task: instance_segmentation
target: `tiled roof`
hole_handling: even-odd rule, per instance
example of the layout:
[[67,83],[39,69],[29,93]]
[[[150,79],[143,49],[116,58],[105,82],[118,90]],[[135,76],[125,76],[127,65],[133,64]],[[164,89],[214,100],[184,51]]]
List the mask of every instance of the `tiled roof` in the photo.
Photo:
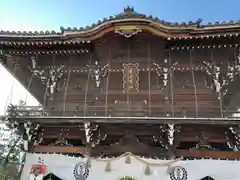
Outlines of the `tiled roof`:
[[64,36],[64,32],[75,32],[84,33],[101,27],[107,24],[113,23],[120,21],[136,21],[151,22],[164,27],[167,29],[176,29],[176,30],[180,29],[184,30],[185,29],[206,30],[237,28],[239,28],[240,30],[240,20],[234,21],[232,20],[228,22],[225,21],[221,22],[210,23],[203,25],[202,23],[202,19],[199,19],[195,21],[184,22],[180,23],[174,22],[168,22],[152,16],[151,15],[147,15],[135,12],[133,8],[129,7],[125,8],[123,12],[118,14],[114,16],[110,16],[107,18],[105,18],[96,22],[89,26],[77,28],[77,27],[70,28],[69,26],[68,28],[60,27],[60,32],[52,31],[37,31],[31,32],[33,31],[25,32],[27,31],[22,32],[18,31],[0,31],[0,36],[25,36],[29,37],[44,36],[50,37],[59,36]]

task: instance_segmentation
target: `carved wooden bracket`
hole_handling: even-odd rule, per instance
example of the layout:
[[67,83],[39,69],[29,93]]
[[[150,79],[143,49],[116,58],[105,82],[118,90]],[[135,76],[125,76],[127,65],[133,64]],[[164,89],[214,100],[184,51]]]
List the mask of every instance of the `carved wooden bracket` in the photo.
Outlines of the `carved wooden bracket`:
[[229,129],[229,131],[226,131],[225,138],[226,138],[226,142],[229,148],[230,148],[234,151],[239,151],[240,149],[240,127],[239,125],[237,126],[231,126]]
[[53,143],[50,145],[57,146],[71,146],[69,147],[74,146],[68,142],[64,137],[64,131],[62,128],[61,131],[59,135],[57,140]]
[[153,135],[153,138],[155,142],[159,142],[163,148],[164,147],[166,149],[168,149],[168,140],[166,138],[166,132],[168,131],[168,127],[165,125],[160,125],[158,134],[157,135]]
[[105,140],[107,137],[107,135],[101,127],[100,125],[91,123],[91,124],[89,123],[85,125],[86,142],[91,146],[89,147],[94,147],[99,144],[101,140]]
[[205,132],[202,131],[198,137],[199,141],[193,149],[202,150],[214,150],[214,149],[210,144],[208,140],[209,140],[209,138],[205,136]]
[[206,67],[205,71],[206,73],[205,85],[210,88],[214,89],[217,93],[221,92],[223,93],[223,97],[227,93],[229,84],[235,80],[238,75],[239,77],[240,71],[240,56],[238,56],[238,61],[235,63],[231,63],[233,64],[228,63],[227,66],[222,62],[218,66],[215,62],[211,62],[203,61],[203,62]]
[[36,77],[40,79],[42,83],[46,88],[47,94],[48,96],[52,96],[54,93],[59,91],[59,83],[62,77],[63,77],[64,71],[64,66],[63,64],[58,67],[56,66],[50,66],[49,69],[45,70],[43,69],[39,69],[37,66],[36,57],[31,57],[31,60],[32,64],[30,68],[29,66],[29,70],[33,73],[32,78]]
[[119,143],[114,144],[110,146],[97,146],[96,148],[92,149],[92,155],[96,156],[100,154],[98,153],[102,153],[104,155],[120,155],[126,152],[130,152],[136,155],[138,155],[150,157],[158,157],[163,156],[166,154],[164,149],[162,148],[157,147],[155,148],[150,147],[147,145],[139,142],[138,138],[133,134],[129,133],[127,133],[120,139]]
[[166,60],[165,58],[164,63],[161,67],[159,64],[155,63],[152,64],[155,66],[157,74],[161,79],[164,87],[166,88],[168,86],[169,72],[169,66],[167,58]]
[[40,131],[39,132],[40,128],[40,125],[38,124],[33,124],[33,123],[29,121],[30,122],[27,122],[23,124],[24,131],[23,135],[24,134],[23,136],[24,140],[29,141],[27,142],[32,143],[34,144],[37,140],[38,135]]
[[174,128],[174,139],[172,147],[173,145],[173,149],[175,149],[179,146],[181,139],[179,138],[180,136],[179,135],[181,132],[182,127],[180,125],[176,125],[175,123]]
[[94,64],[92,65],[87,65],[87,66],[89,69],[90,74],[92,77],[93,78],[94,78],[96,83],[96,87],[99,88],[101,83],[101,80],[106,77],[107,77],[108,73],[108,64],[106,64],[102,69],[98,61],[94,61]]
[[170,70],[170,69],[174,69],[174,67],[179,63],[177,62],[173,64],[172,64],[171,68],[169,65],[169,61],[168,59],[164,59],[164,63],[160,65],[161,64],[153,63],[154,67],[155,65],[156,71],[158,76],[162,82],[165,89],[169,84]]
[[142,29],[136,26],[120,26],[115,28],[115,33],[119,34],[127,38],[129,38],[133,36],[134,35],[139,34],[137,33],[142,32]]

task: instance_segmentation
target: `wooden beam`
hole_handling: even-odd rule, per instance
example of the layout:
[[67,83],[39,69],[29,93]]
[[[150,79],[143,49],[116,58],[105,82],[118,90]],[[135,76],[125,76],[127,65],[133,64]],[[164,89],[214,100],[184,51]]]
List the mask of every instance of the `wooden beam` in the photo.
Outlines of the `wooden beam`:
[[81,129],[77,127],[65,127],[67,128],[63,127],[46,127],[45,125],[45,128],[43,130],[44,133],[48,132],[51,133],[61,132],[62,131],[68,133],[75,132],[73,133],[77,132],[79,133],[83,131],[84,131],[84,127],[81,128]]
[[54,124],[59,123],[62,121],[62,123],[82,123],[86,122],[95,123],[102,123],[119,124],[123,123],[128,124],[126,123],[135,124],[192,124],[225,125],[240,125],[240,118],[201,118],[189,117],[185,118],[171,117],[112,117],[90,116],[20,116],[14,117],[2,116],[0,119],[2,118],[6,118],[9,120],[16,121],[20,123],[23,123],[27,121],[31,121],[34,123]]
[[[207,158],[226,159],[240,159],[240,152],[236,152],[218,151],[211,151],[193,150],[177,150],[176,149],[175,154],[177,157],[182,157],[201,158]],[[31,152],[40,153],[67,153],[84,154],[87,152],[87,148],[83,147],[74,147],[54,146],[47,146],[39,145],[37,146],[33,146],[31,150]],[[106,147],[102,147],[102,148],[99,147],[95,150],[103,150],[103,154],[105,149],[106,150],[109,151],[108,154],[110,153],[111,154],[112,149],[107,150]],[[153,146],[152,150],[155,152],[156,151],[160,152],[158,147],[154,148]],[[128,150],[126,149],[128,148],[124,148],[120,150],[119,151],[119,152],[124,153],[124,149]],[[144,151],[142,152],[137,152],[141,154],[145,154],[148,152]],[[96,154],[98,153],[96,152],[95,152]]]
[[[187,137],[180,135],[179,140],[179,141],[184,142],[199,142],[199,138],[195,136]],[[214,137],[216,138],[212,137],[209,137],[208,140],[208,142],[223,143],[224,143],[227,141],[223,138],[218,137],[220,138],[218,138]]]
[[[85,141],[85,135],[64,135],[64,139],[79,140],[83,140],[84,139]],[[59,134],[50,134],[52,135],[48,134],[44,134],[42,137],[45,139],[58,139],[59,138]]]
[[80,130],[85,127],[84,126],[83,124],[64,124],[58,123],[60,124],[49,124],[46,126],[41,126],[42,129],[52,129],[50,130],[55,129],[61,129],[59,130],[64,129],[78,129]]
[[175,153],[176,156],[179,157],[190,157],[201,158],[205,158],[228,159],[240,159],[240,152],[236,152],[220,151],[212,151],[196,150],[176,150]]
[[43,145],[39,145],[37,146],[33,146],[31,150],[31,152],[40,153],[68,153],[83,154],[87,152],[87,148],[83,147],[76,147],[60,146],[53,146],[49,145],[45,146]]

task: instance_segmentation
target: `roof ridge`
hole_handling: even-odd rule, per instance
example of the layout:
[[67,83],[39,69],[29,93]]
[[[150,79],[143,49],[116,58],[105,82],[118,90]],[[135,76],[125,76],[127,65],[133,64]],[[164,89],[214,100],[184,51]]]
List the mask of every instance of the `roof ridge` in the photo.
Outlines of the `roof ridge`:
[[99,20],[96,22],[86,26],[77,28],[78,27],[70,27],[64,28],[62,25],[59,32],[52,30],[54,31],[48,31],[50,30],[44,31],[6,31],[0,30],[0,35],[5,35],[26,36],[53,36],[57,35],[58,36],[62,36],[65,30],[66,31],[77,31],[82,32],[90,30],[102,25],[102,24],[118,20],[130,19],[135,20],[139,19],[142,20],[151,21],[160,25],[162,25],[172,27],[184,27],[188,28],[194,26],[200,28],[198,29],[205,28],[211,28],[219,26],[231,26],[235,25],[240,27],[240,20],[221,21],[217,21],[213,23],[212,22],[204,23],[203,24],[203,19],[199,18],[195,21],[181,22],[182,23],[176,22],[170,22],[162,20],[161,21],[158,17],[154,17],[151,15],[142,14],[135,11],[133,7],[131,7],[127,6],[124,10],[124,11],[118,14],[111,16],[103,18],[103,20]]

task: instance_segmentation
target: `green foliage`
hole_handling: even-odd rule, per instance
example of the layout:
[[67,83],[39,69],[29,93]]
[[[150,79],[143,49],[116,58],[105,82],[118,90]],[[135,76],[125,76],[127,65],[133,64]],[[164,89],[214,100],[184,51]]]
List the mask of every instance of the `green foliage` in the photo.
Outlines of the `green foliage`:
[[129,176],[126,176],[119,179],[120,180],[135,180],[135,179]]
[[16,137],[16,136],[10,140],[8,145],[5,149],[5,151],[2,155],[3,159],[4,157],[4,161],[3,165],[6,166],[9,162],[12,163],[19,163],[20,161],[20,155],[22,151],[22,144],[20,140],[21,140],[21,137],[20,136]]
[[7,164],[5,168],[3,165],[0,165],[0,178],[1,180],[10,179],[15,179],[17,176],[17,165],[15,164]]
[[14,147],[11,153],[8,158],[8,162],[17,163],[19,162],[19,156],[21,152],[21,150],[19,148],[15,147]]
[[21,155],[23,146],[21,141],[21,137],[16,135],[17,134],[12,134],[9,138],[9,142],[7,146],[4,147],[4,151],[3,152],[0,156],[0,180],[11,179],[16,179],[19,174],[18,175],[18,171],[19,165],[20,165],[23,158],[21,158]]

